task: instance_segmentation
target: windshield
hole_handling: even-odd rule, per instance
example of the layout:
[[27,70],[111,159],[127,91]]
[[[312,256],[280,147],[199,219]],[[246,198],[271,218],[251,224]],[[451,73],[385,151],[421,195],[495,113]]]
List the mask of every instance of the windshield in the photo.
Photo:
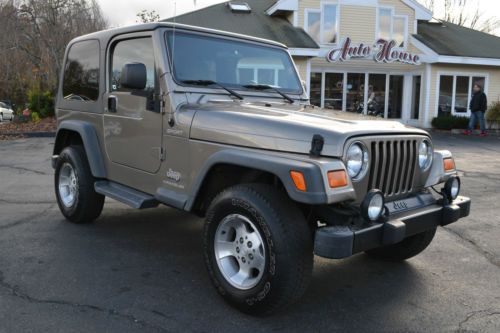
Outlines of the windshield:
[[272,47],[267,47],[251,43],[176,31],[175,36],[171,30],[167,35],[168,46],[170,57],[173,61],[173,68],[174,76],[177,82],[197,80],[208,80],[234,88],[248,90],[242,86],[259,84],[272,86],[285,92],[298,94],[302,92],[301,85],[290,57],[285,50]]

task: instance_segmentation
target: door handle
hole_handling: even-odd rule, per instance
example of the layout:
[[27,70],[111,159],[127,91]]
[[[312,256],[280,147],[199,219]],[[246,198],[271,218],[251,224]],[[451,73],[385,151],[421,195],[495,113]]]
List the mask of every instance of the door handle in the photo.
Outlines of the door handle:
[[108,97],[108,112],[112,113],[116,113],[117,111],[117,97],[112,95]]

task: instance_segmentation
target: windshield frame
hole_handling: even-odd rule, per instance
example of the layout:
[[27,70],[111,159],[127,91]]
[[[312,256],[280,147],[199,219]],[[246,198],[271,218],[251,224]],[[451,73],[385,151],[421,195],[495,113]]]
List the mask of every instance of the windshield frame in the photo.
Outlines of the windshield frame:
[[[171,76],[176,85],[187,88],[205,89],[214,90],[221,90],[221,88],[217,86],[207,86],[201,87],[194,84],[187,84],[177,78],[173,66],[168,37],[173,31],[185,34],[196,35],[209,38],[233,41],[245,44],[251,44],[262,47],[275,49],[285,53],[289,60],[294,70],[294,75],[298,84],[298,90],[293,91],[287,90],[280,87],[276,87],[277,89],[282,90],[288,95],[299,96],[299,97],[305,94],[304,88],[295,63],[289,52],[288,52],[286,48],[275,45],[244,38],[242,37],[235,37],[228,35],[211,32],[207,32],[177,28],[169,28],[164,30],[164,39],[167,61]],[[248,96],[249,95],[255,97],[255,90],[250,88],[246,88],[242,85],[238,84],[232,84],[224,82],[220,82],[234,90],[242,92]],[[270,90],[268,91],[260,91],[264,96],[277,95],[277,93]],[[283,98],[280,95],[279,98]]]

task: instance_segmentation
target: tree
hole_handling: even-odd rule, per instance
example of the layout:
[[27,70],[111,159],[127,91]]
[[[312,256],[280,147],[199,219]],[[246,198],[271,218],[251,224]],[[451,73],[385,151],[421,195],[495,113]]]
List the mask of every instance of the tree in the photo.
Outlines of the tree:
[[14,100],[18,103],[24,103],[26,96],[22,96],[28,89],[32,89],[55,91],[62,66],[65,49],[69,41],[75,37],[107,28],[107,23],[96,0],[0,0],[0,22],[2,22],[2,34],[0,34],[0,96]]
[[[438,19],[487,33],[495,33],[500,27],[500,19],[493,17],[485,18],[485,13],[480,10],[478,0],[444,0],[438,1],[442,11],[442,15]],[[437,9],[435,0],[422,0],[422,4],[434,12]]]
[[147,10],[143,10],[136,14],[137,19],[136,22],[141,23],[145,23],[158,22],[160,19],[160,15],[154,10],[149,11]]

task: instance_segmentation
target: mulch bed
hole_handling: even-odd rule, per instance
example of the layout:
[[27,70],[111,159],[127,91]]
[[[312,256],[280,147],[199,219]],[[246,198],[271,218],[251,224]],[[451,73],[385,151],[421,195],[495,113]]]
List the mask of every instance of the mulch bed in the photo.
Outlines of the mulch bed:
[[10,140],[22,138],[27,137],[41,137],[52,136],[56,131],[57,127],[57,123],[55,118],[52,117],[50,118],[41,119],[38,123],[33,122],[19,123],[15,122],[11,123],[7,122],[0,124],[0,140]]

